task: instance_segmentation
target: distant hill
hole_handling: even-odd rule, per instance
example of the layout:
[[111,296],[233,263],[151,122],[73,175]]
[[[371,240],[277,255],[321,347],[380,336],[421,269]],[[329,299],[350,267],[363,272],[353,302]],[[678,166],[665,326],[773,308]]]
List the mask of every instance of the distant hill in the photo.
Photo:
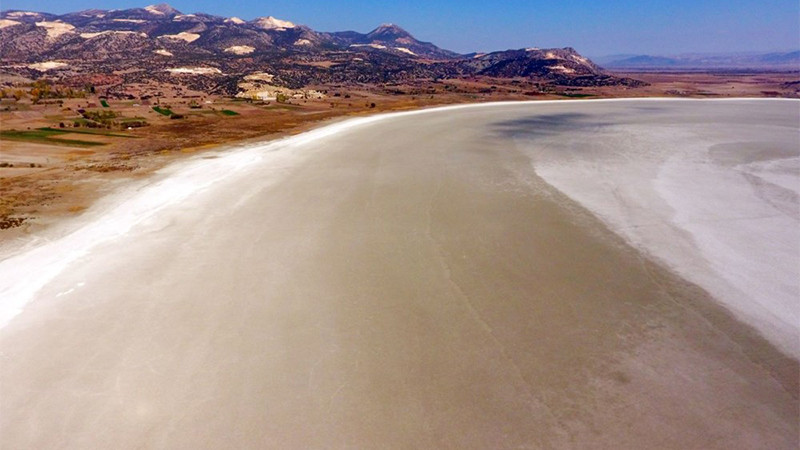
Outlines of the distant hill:
[[800,51],[792,51],[794,52],[776,53],[770,53],[760,56],[759,59],[762,62],[766,64],[787,64],[796,66],[800,66]]
[[636,85],[640,83],[627,79],[617,79],[603,73],[601,69],[590,60],[582,56],[572,48],[551,49],[528,48],[519,50],[511,50],[481,54],[473,54],[471,58],[458,63],[462,66],[470,68],[464,72],[473,72],[481,75],[500,78],[530,77],[553,81],[558,84],[576,86],[593,86],[615,84],[623,84]]
[[673,67],[679,64],[679,61],[674,58],[670,58],[657,56],[643,55],[638,55],[636,56],[628,57],[624,59],[612,61],[605,64],[606,67],[614,68],[615,67],[645,67],[649,68],[660,67]]
[[523,49],[482,54],[462,55],[419,40],[398,25],[384,24],[365,34],[353,31],[321,32],[288,20],[267,16],[248,21],[233,17],[224,17],[201,13],[186,14],[166,4],[120,10],[88,10],[59,15],[42,12],[11,10],[0,12],[0,70],[32,78],[43,76],[77,80],[86,74],[104,73],[122,79],[122,83],[175,80],[179,76],[188,85],[214,92],[236,95],[247,76],[267,83],[294,88],[316,84],[337,83],[384,83],[481,75],[506,78],[523,77],[565,85],[636,84],[632,81],[612,76],[572,49]]
[[692,54],[669,56],[635,55],[615,55],[606,57],[596,58],[600,65],[608,69],[618,70],[622,69],[635,70],[682,69],[686,70],[741,69],[774,70],[800,70],[800,51],[793,51],[789,52],[757,53]]
[[351,48],[365,47],[380,50],[399,51],[408,55],[417,56],[434,59],[453,59],[462,56],[454,52],[442,49],[428,42],[419,41],[403,28],[393,24],[384,24],[366,34],[362,34],[351,31],[330,33],[329,36],[334,43]]

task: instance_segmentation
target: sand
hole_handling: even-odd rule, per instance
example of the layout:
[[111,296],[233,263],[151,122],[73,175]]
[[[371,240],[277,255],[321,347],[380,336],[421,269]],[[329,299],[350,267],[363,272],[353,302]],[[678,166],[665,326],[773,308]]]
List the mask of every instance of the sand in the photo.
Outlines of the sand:
[[59,22],[41,21],[43,22],[36,22],[35,25],[46,29],[48,40],[54,40],[65,34],[69,33],[73,33],[75,28],[73,25],[67,23]]
[[17,21],[6,19],[0,19],[0,29],[12,26],[20,25],[22,23]]
[[239,55],[249,54],[255,51],[255,47],[244,45],[238,45],[236,46],[232,46],[225,49],[224,51],[228,53],[233,53]]
[[181,67],[179,68],[173,68],[165,69],[169,72],[173,74],[193,74],[216,75],[221,75],[222,73],[218,68],[196,67]]
[[[630,240],[620,228],[545,175],[535,139],[519,130],[555,132],[541,117],[566,113],[610,120],[609,109],[634,110],[658,123],[665,111],[679,114],[701,106],[713,115],[737,106],[744,116],[750,110],[736,102],[653,102],[619,101],[475,106],[356,119],[280,141],[196,158],[129,187],[89,210],[81,221],[72,222],[0,261],[0,291],[6,323],[1,331],[0,440],[8,448],[212,448],[295,447],[504,448],[796,448],[798,440],[797,362],[730,311],[729,305],[681,277],[654,252]],[[762,159],[749,174],[772,173],[786,183],[787,175]],[[653,195],[663,195],[671,176],[667,160]],[[782,117],[781,104],[755,102],[755,106]],[[709,255],[706,249],[694,249],[695,259]],[[675,206],[657,204],[654,215]]]
[[181,32],[173,35],[162,35],[158,37],[162,38],[173,39],[186,41],[188,44],[200,38],[200,34],[196,33],[185,32]]

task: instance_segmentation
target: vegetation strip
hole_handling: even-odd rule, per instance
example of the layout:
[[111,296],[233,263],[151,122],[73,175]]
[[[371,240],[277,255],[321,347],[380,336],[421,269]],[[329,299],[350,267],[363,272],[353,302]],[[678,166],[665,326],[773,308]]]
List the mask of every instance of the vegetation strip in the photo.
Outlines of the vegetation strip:
[[0,131],[0,138],[10,140],[27,141],[65,145],[78,146],[83,147],[107,145],[106,143],[71,139],[55,138],[54,135],[66,134],[64,133],[54,133],[48,130],[19,131],[13,130]]
[[70,128],[60,129],[49,127],[37,128],[37,130],[46,131],[50,132],[54,134],[72,134],[70,133],[79,134],[93,135],[114,137],[131,138],[138,138],[138,136],[134,136],[114,133],[98,131],[81,130],[77,130]]
[[167,108],[162,108],[158,106],[155,106],[151,108],[158,113],[167,116],[171,116],[175,114],[174,112]]

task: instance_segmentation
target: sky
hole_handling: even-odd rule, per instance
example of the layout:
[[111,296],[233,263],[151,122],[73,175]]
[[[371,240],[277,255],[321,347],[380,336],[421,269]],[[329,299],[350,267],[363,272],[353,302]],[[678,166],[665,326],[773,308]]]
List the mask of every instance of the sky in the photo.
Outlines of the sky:
[[[800,50],[800,0],[631,0],[606,1],[598,0],[512,0],[492,3],[479,0],[412,0],[383,2],[360,0],[325,1],[321,0],[279,0],[271,1],[241,0],[221,2],[217,0],[190,1],[174,0],[169,4],[185,13],[198,12],[249,19],[268,15],[306,25],[317,31],[338,31],[349,30],[367,32],[382,23],[393,23],[403,27],[417,38],[457,52],[489,51],[529,47],[572,47],[589,56],[624,54],[672,55],[686,53],[704,53]],[[107,1],[77,0],[0,0],[0,8],[63,13],[93,8],[104,9],[120,9],[146,6],[149,2],[122,0]]]

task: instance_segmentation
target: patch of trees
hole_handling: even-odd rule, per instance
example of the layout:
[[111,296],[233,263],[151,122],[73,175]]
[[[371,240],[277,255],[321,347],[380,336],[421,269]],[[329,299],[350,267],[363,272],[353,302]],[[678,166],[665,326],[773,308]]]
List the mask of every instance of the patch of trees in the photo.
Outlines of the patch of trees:
[[94,86],[88,86],[82,90],[69,87],[60,87],[54,86],[49,80],[38,80],[28,86],[29,90],[19,88],[15,89],[8,88],[0,89],[0,98],[12,98],[19,100],[23,98],[30,97],[33,103],[36,104],[45,99],[81,98],[85,98],[89,92],[94,92]]
[[74,127],[84,126],[90,128],[112,128],[112,126],[119,126],[118,122],[113,120],[119,115],[113,111],[105,110],[100,111],[90,110],[81,110],[79,111],[85,120],[82,124],[79,120],[74,122]]

